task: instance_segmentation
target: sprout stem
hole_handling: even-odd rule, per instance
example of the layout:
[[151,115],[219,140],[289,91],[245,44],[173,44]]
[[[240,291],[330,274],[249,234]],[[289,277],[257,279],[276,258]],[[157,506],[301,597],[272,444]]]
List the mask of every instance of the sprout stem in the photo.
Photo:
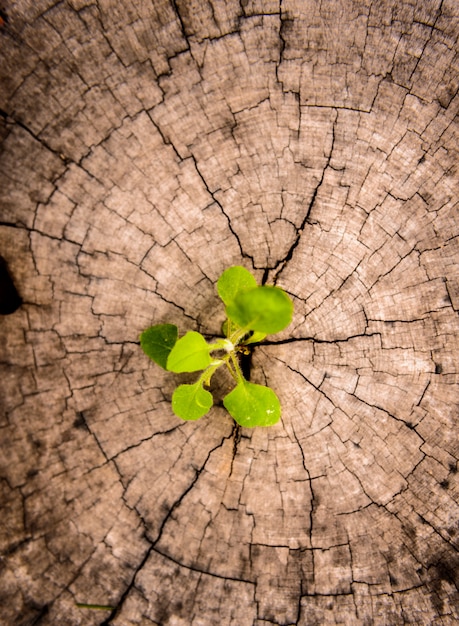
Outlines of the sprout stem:
[[216,370],[225,362],[225,360],[219,359],[211,362],[210,366],[208,366],[206,370],[200,375],[199,382],[204,386],[209,386],[211,378]]

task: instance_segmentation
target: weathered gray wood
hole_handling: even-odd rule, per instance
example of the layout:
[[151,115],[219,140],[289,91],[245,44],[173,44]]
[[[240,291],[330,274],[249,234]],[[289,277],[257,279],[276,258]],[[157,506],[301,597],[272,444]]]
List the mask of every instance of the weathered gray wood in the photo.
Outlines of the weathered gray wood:
[[[6,624],[200,625],[453,625],[459,620],[458,343],[459,330],[458,227],[458,6],[451,0],[314,2],[305,0],[205,2],[45,1],[18,0],[5,9],[9,17],[0,30],[1,181],[0,248],[24,303],[14,314],[0,317],[2,412],[1,418],[0,621]],[[296,304],[293,325],[254,354],[252,380],[269,383],[282,399],[283,419],[275,428],[238,431],[220,404],[198,423],[183,423],[172,414],[169,401],[177,379],[150,363],[138,348],[138,334],[151,323],[165,321],[217,335],[224,316],[214,285],[224,268],[240,263],[290,292]],[[220,376],[217,397],[229,389],[229,381]],[[116,607],[108,610],[78,607],[77,603]]]

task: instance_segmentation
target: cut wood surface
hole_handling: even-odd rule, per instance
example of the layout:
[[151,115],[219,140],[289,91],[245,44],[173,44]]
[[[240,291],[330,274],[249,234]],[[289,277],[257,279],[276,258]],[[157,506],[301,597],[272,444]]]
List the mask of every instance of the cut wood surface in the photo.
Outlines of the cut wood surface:
[[[0,249],[23,304],[13,313],[0,316],[1,445],[0,622],[6,625],[315,626],[342,624],[354,626],[453,625],[459,621],[459,374],[459,208],[459,9],[455,0],[326,0],[237,1],[19,0],[3,4],[0,25],[1,194]],[[179,378],[151,363],[139,348],[139,333],[152,324],[169,322],[211,336],[219,335],[225,313],[214,286],[223,269],[243,264],[260,280],[284,288],[295,302],[292,325],[254,350],[250,380],[269,384],[281,399],[282,420],[271,428],[238,429],[220,402],[231,381],[220,375],[213,388],[217,400],[208,417],[185,423],[173,415],[169,400]]]

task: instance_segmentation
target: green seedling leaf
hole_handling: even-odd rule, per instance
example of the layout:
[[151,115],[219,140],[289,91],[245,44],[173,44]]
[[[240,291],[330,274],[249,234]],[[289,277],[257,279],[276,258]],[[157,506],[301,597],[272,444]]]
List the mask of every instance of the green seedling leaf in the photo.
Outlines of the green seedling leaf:
[[224,271],[217,282],[217,290],[219,295],[223,302],[227,305],[233,301],[239,294],[257,287],[257,283],[253,275],[248,270],[241,266],[233,266]]
[[227,305],[226,310],[227,316],[242,328],[246,328],[268,334],[276,333],[285,328],[291,322],[293,311],[293,304],[290,298],[282,289],[272,286],[263,286],[241,293],[236,296],[235,300]]
[[199,379],[195,384],[183,384],[177,387],[174,392],[172,398],[172,407],[174,414],[184,420],[197,420],[206,414],[212,406],[213,402],[213,398],[210,392],[202,388],[202,383]]
[[140,338],[141,347],[145,354],[164,369],[167,369],[167,359],[178,338],[178,331],[177,326],[170,324],[163,324],[150,327],[141,333]]
[[209,352],[211,348],[202,335],[195,331],[189,331],[180,339],[176,343],[170,353],[167,360],[167,370],[177,373],[190,372],[206,369],[212,362]]
[[[254,343],[262,341],[266,337],[266,333],[250,331],[240,340],[241,344],[245,345]],[[222,332],[228,339],[241,328],[229,319],[226,319],[222,326]]]
[[266,336],[266,333],[256,331],[247,339],[243,340],[243,344],[245,345],[259,342],[263,340]]
[[236,331],[240,329],[240,327],[232,321],[228,319],[226,319],[224,323],[223,321],[222,328],[222,333],[226,336],[224,337],[230,338]]
[[225,407],[239,425],[246,427],[270,426],[276,423],[280,417],[280,403],[274,391],[267,387],[249,382],[243,379],[238,382],[236,387],[224,398],[223,403]]

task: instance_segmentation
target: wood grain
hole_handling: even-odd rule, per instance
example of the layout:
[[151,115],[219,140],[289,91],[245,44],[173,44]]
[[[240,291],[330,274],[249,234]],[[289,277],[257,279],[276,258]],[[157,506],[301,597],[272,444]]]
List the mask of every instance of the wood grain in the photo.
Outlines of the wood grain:
[[[0,622],[10,624],[210,626],[453,625],[459,620],[458,338],[459,334],[458,144],[458,7],[451,0],[313,2],[308,0],[201,2],[162,0],[153,2],[18,0],[5,9],[8,19],[0,26],[0,136],[1,146],[0,250],[23,303],[14,313],[0,317],[2,410],[1,418]],[[138,333],[153,323],[168,322],[217,336],[225,315],[214,286],[223,269],[241,263],[258,277],[285,289],[296,303],[292,326],[254,350],[251,378],[276,390],[284,410],[280,424],[267,429],[238,429],[220,403],[231,382],[219,375],[213,389],[217,402],[208,416],[193,424],[174,417],[169,403],[177,378],[149,362],[139,348]]]

